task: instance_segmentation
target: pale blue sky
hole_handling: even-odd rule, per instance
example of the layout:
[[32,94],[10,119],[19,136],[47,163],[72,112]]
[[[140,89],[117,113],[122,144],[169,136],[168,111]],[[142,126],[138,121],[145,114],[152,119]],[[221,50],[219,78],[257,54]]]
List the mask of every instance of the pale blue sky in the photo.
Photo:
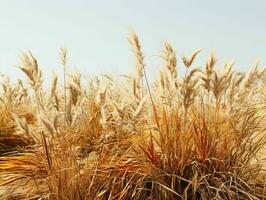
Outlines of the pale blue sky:
[[64,46],[69,50],[70,60],[69,65],[88,74],[97,74],[105,72],[127,73],[133,71],[133,59],[127,39],[130,26],[139,34],[147,60],[149,71],[156,70],[161,64],[156,56],[162,48],[165,40],[169,41],[176,49],[179,57],[184,53],[189,54],[199,48],[204,48],[203,52],[199,57],[197,64],[203,64],[211,50],[215,50],[222,66],[226,60],[235,58],[238,70],[246,70],[257,58],[266,65],[266,0],[225,0],[221,1],[215,0],[105,0],[71,0],[48,0],[44,1],[30,0],[9,0],[0,2],[0,73],[9,75],[16,78],[22,75],[13,65],[18,64],[20,52],[29,49],[37,57],[46,77],[53,69],[60,74],[58,54],[60,47]]

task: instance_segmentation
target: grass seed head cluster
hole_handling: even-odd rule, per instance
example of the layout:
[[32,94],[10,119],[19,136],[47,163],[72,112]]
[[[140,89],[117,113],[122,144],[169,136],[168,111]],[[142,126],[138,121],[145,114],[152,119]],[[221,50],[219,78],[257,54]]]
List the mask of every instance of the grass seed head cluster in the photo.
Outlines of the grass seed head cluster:
[[[266,96],[264,79],[266,68],[261,69],[258,62],[246,73],[241,73],[234,70],[234,62],[228,62],[222,67],[218,66],[216,55],[211,53],[206,63],[199,67],[192,65],[202,50],[197,50],[190,56],[184,56],[180,59],[176,57],[176,49],[166,42],[160,55],[164,62],[164,66],[159,72],[158,78],[151,83],[147,79],[145,58],[138,36],[132,31],[128,39],[135,57],[136,73],[116,78],[108,75],[92,77],[82,84],[83,75],[77,72],[68,75],[68,54],[65,48],[60,50],[60,59],[62,67],[63,84],[59,85],[57,74],[53,74],[50,89],[44,89],[43,84],[44,77],[36,59],[30,51],[21,55],[21,63],[16,66],[25,74],[27,81],[18,80],[16,84],[12,84],[8,78],[2,80],[0,102],[0,199],[95,200],[126,200],[133,199],[137,200],[154,199],[158,200],[191,199],[265,199],[265,167],[263,154],[266,141],[265,105]],[[187,70],[183,77],[178,72],[182,66]]]

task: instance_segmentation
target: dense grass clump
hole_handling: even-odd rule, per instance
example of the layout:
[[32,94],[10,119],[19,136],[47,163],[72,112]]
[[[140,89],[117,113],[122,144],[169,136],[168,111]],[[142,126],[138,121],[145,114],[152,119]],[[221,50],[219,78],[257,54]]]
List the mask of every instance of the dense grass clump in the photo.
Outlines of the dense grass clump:
[[[266,68],[260,69],[258,62],[246,73],[240,73],[234,70],[234,62],[226,63],[223,68],[218,67],[215,55],[211,54],[206,63],[196,69],[192,64],[202,50],[198,50],[189,57],[184,56],[179,64],[174,49],[169,43],[165,43],[161,56],[166,65],[160,71],[158,79],[151,84],[147,79],[145,58],[137,35],[132,31],[129,41],[135,56],[136,74],[115,78],[107,75],[91,78],[82,85],[82,74],[76,72],[68,75],[67,51],[61,48],[60,57],[62,66],[63,84],[59,86],[57,75],[53,75],[50,90],[44,89],[43,84],[44,77],[34,56],[29,51],[21,56],[21,63],[17,66],[27,77],[27,83],[18,79],[17,84],[13,84],[7,79],[2,81],[2,91],[0,99],[0,199],[97,200],[128,200],[133,199],[138,200],[153,199],[157,200],[192,199],[266,199],[264,151],[266,141],[265,104],[266,96],[264,79]],[[185,76],[179,76],[177,64],[186,69]]]

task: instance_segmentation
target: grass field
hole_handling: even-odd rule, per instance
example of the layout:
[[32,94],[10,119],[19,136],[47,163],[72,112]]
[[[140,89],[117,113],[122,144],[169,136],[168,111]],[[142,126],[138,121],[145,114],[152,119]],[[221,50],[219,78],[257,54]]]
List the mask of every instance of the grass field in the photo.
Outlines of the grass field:
[[[44,78],[36,60],[31,52],[25,52],[22,56],[17,68],[23,72],[27,81],[18,80],[16,84],[11,83],[8,78],[2,80],[2,91],[0,99],[0,199],[37,199],[66,200],[141,200],[232,199],[266,199],[264,156],[264,150],[266,142],[266,124],[265,111],[266,105],[265,76],[266,68],[261,68],[257,62],[247,73],[241,73],[234,70],[234,62],[230,62],[218,67],[215,54],[210,54],[208,60],[199,67],[192,65],[201,50],[196,51],[192,55],[177,59],[175,49],[167,42],[160,54],[165,64],[159,72],[158,78],[151,83],[147,79],[145,59],[138,36],[132,31],[129,40],[135,60],[136,74],[113,77],[108,75],[93,77],[82,84],[83,76],[77,72],[69,74],[67,63],[68,57],[66,49],[61,49],[60,56],[62,70],[63,84],[59,85],[57,75],[53,75],[50,88],[46,89],[43,84]],[[180,76],[179,68],[186,68],[185,76]]]

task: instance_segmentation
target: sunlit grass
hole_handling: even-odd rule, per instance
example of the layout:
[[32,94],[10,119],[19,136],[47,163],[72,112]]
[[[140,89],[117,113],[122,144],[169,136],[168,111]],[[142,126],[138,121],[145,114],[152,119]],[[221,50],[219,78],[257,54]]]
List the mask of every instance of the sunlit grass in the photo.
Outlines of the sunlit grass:
[[[64,85],[58,85],[57,75],[53,75],[50,90],[45,90],[43,86],[43,76],[37,61],[31,52],[24,53],[17,67],[25,74],[27,81],[19,81],[14,85],[7,79],[2,81],[2,90],[0,101],[0,199],[36,199],[105,200],[154,199],[158,200],[187,199],[265,199],[264,147],[266,142],[265,103],[266,97],[264,80],[265,68],[259,69],[259,65],[255,64],[248,73],[239,73],[235,71],[233,62],[228,62],[222,67],[217,66],[217,58],[213,53],[201,67],[194,67],[193,62],[201,54],[199,49],[189,57],[185,56],[181,59],[176,58],[175,49],[167,42],[161,54],[166,66],[159,71],[159,77],[150,84],[145,69],[147,64],[137,35],[132,31],[129,39],[136,61],[136,74],[113,77],[106,75],[92,78],[82,85],[82,74],[76,73],[68,75],[67,54],[66,49],[61,49],[60,57],[63,68]],[[178,74],[178,67],[183,67],[187,70],[183,77]]]

